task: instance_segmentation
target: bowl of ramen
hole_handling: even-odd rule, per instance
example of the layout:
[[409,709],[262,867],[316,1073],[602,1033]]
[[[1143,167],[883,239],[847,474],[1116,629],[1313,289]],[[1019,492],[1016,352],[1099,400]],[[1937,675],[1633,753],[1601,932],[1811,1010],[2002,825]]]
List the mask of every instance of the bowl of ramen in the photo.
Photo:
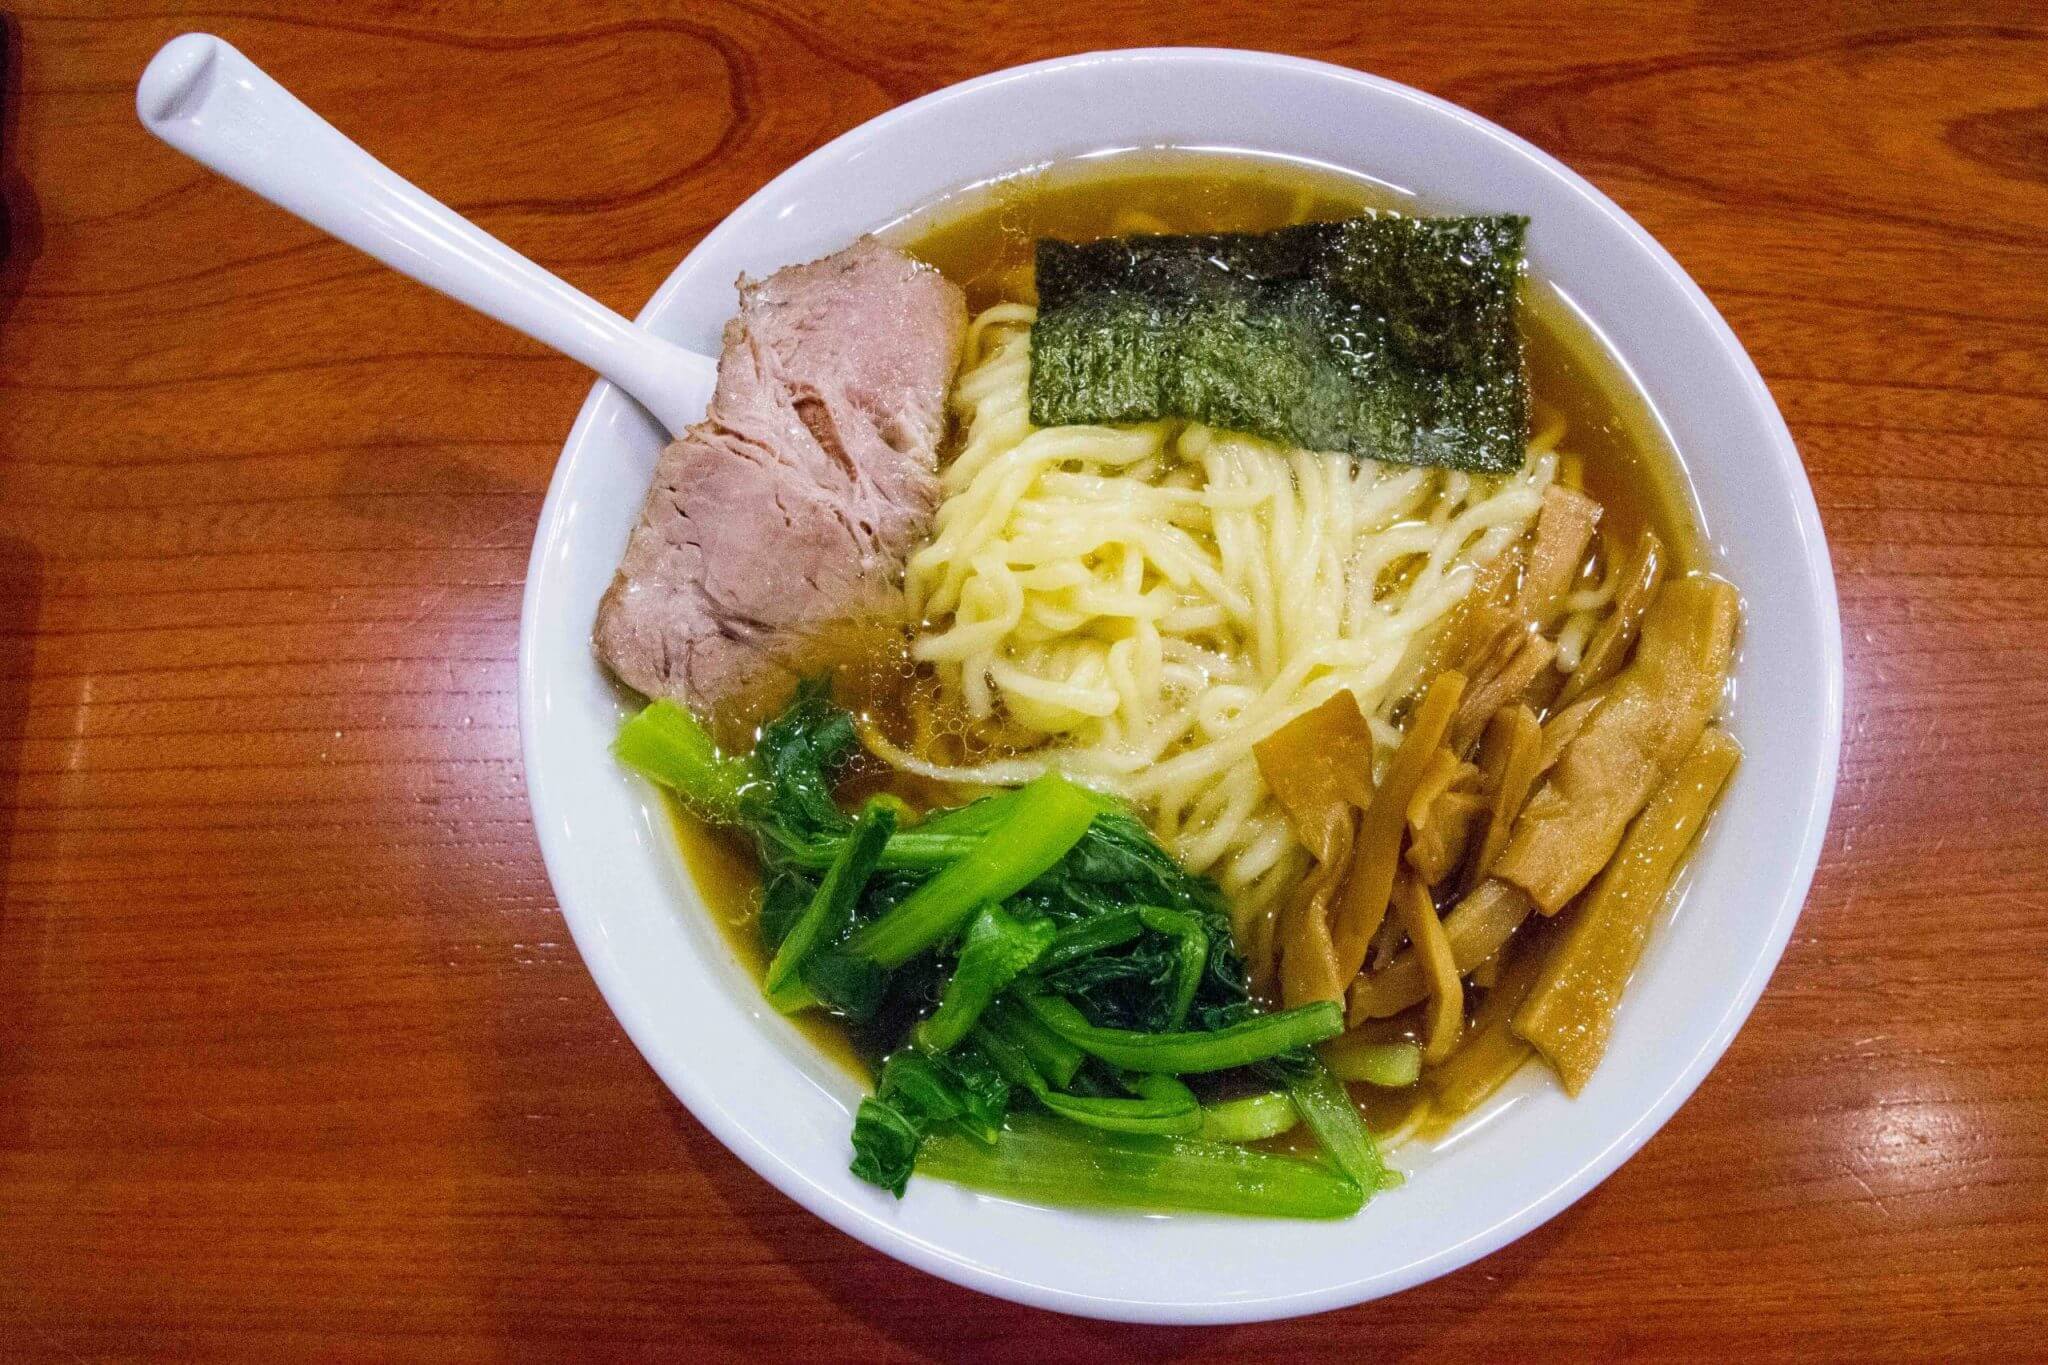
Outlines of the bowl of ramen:
[[553,478],[531,561],[520,643],[524,756],[542,850],[576,942],[623,1027],[684,1105],[759,1174],[830,1223],[910,1265],[1022,1303],[1128,1321],[1227,1322],[1311,1312],[1394,1292],[1484,1255],[1569,1205],[1633,1153],[1698,1085],[1749,1012],[1783,949],[1813,872],[1832,794],[1842,701],[1839,631],[1829,557],[1797,452],[1756,370],[1704,295],[1637,224],[1559,162],[1460,108],[1358,72],[1259,53],[1164,49],[1086,55],[994,74],[905,105],[824,147],[767,185],[694,249],[644,309],[642,324],[720,359],[706,418],[674,439],[609,384],[592,390]]

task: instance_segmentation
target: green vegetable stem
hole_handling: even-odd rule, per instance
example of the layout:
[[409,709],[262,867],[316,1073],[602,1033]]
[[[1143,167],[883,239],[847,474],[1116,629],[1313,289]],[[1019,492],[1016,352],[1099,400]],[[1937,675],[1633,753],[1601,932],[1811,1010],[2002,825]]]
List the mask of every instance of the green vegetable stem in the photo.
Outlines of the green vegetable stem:
[[1058,775],[1047,775],[1022,789],[1015,805],[984,834],[973,855],[949,864],[879,919],[856,932],[848,942],[848,949],[885,967],[895,967],[952,935],[981,904],[1002,900],[1019,891],[1057,863],[1080,838],[1098,811],[1097,801]]
[[1021,1115],[989,1146],[947,1132],[934,1133],[917,1156],[919,1171],[1003,1195],[1056,1204],[1322,1219],[1347,1217],[1364,1203],[1358,1184],[1321,1164],[1252,1150],[1236,1145],[1149,1134],[1117,1133]]

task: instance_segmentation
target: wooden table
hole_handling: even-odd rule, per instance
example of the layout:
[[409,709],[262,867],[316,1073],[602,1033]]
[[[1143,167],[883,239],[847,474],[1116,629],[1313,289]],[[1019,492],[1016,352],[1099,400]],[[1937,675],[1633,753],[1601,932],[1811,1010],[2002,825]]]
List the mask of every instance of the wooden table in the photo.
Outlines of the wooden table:
[[[0,1356],[963,1356],[977,1359],[1613,1355],[2038,1356],[2048,1295],[2048,118],[2048,15],[2037,6],[1713,4],[1691,11],[1554,0],[1487,6],[867,3],[617,3],[342,2],[195,11],[43,0],[7,21],[3,182],[11,235],[0,291]],[[1470,1269],[1390,1301],[1306,1322],[1227,1330],[1137,1330],[1063,1319],[985,1299],[894,1265],[788,1203],[723,1150],[666,1092],[613,1023],[568,940],[537,855],[521,781],[512,672],[522,572],[543,486],[589,376],[329,241],[153,143],[133,119],[132,82],[158,44],[188,27],[219,31],[421,184],[617,308],[634,309],[702,232],[797,155],[902,100],[994,67],[1087,47],[1163,42],[1284,45],[1435,91],[1534,139],[1598,182],[1674,251],[1724,310],[1769,379],[1805,455],[1835,551],[1849,659],[1848,731],[1833,835],[1784,965],[1722,1066],[1641,1156],[1554,1223]]]

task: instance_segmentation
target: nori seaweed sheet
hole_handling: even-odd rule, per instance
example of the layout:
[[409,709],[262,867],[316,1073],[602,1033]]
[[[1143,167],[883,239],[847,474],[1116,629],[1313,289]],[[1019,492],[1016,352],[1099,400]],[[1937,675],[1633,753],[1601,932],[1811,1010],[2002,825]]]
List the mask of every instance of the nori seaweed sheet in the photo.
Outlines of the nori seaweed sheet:
[[1183,418],[1307,448],[1472,471],[1504,472],[1524,462],[1530,403],[1515,313],[1527,218],[1509,215],[1417,219],[1390,215],[1297,225],[1266,233],[1130,236],[1079,244],[1044,238],[1036,246],[1038,313],[1032,332],[1031,419],[1039,426]]

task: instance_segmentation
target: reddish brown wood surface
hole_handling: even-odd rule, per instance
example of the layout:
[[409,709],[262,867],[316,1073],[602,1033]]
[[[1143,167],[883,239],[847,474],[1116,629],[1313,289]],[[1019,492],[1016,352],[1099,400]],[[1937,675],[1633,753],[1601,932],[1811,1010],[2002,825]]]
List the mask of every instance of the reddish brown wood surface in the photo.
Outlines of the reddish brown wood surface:
[[[1291,5],[612,2],[138,6],[43,0],[8,22],[3,181],[10,225],[0,319],[0,1355],[491,1356],[1137,1357],[2037,1356],[2048,1297],[2048,219],[2048,18],[2037,5]],[[1383,1303],[1307,1322],[1215,1331],[1126,1329],[1057,1318],[959,1291],[866,1251],[768,1189],[680,1109],[624,1040],[570,946],[538,859],[521,785],[512,679],[519,589],[541,491],[589,376],[338,246],[153,143],[133,120],[132,82],[158,44],[190,27],[223,33],[394,165],[536,258],[628,311],[742,197],[807,149],[906,98],[1001,65],[1088,47],[1158,42],[1288,46],[1438,92],[1531,137],[1597,181],[1667,244],[1721,306],[1769,379],[1804,453],[1835,549],[1850,669],[1843,779],[1823,868],[1790,950],[1749,1026],[1695,1099],[1618,1175],[1550,1226],[1462,1273]]]

